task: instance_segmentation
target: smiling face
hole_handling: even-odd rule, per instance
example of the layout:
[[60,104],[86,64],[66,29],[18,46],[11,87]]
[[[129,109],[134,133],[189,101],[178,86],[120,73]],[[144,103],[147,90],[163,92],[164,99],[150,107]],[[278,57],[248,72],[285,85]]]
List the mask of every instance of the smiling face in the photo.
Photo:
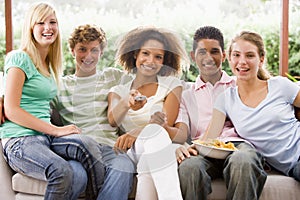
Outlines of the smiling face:
[[140,49],[136,56],[136,61],[137,73],[143,74],[145,76],[152,76],[157,74],[160,70],[163,64],[165,51],[164,50],[164,45],[158,41],[150,39],[151,40],[146,41]]
[[242,39],[240,39],[231,45],[231,51],[229,59],[229,63],[232,71],[237,77],[240,80],[246,80],[253,79],[257,78],[257,74],[259,69],[263,66],[264,56],[259,56],[258,50],[257,46],[250,42]]
[[58,25],[57,20],[54,14],[52,14],[45,18],[45,20],[40,21],[36,22],[34,26],[33,27],[33,35],[35,40],[40,47],[48,47],[56,40],[58,33]]
[[221,47],[219,43],[219,41],[212,39],[202,39],[197,42],[197,47],[194,52],[191,52],[191,57],[198,67],[200,71],[201,77],[204,81],[208,81],[212,78],[217,77],[221,77],[221,73],[222,61],[223,63],[226,57],[225,52],[223,52]]
[[98,39],[97,41],[93,41],[84,43],[77,43],[72,51],[73,56],[75,57],[76,63],[76,75],[79,76],[89,76],[96,73],[96,66],[102,53]]

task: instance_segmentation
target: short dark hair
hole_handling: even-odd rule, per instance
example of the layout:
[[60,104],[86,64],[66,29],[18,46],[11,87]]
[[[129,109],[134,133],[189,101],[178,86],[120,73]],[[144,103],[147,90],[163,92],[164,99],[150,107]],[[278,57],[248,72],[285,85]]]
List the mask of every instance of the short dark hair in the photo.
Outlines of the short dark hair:
[[199,41],[203,39],[213,39],[219,41],[219,43],[221,47],[222,51],[224,51],[224,40],[222,32],[217,28],[212,26],[204,26],[199,28],[198,28],[195,33],[193,39],[193,51],[195,51],[197,47]]

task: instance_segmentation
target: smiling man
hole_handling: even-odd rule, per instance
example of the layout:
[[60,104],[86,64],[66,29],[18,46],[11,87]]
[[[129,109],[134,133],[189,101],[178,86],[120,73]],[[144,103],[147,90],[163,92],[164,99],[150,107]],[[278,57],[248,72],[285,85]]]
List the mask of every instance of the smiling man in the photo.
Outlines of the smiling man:
[[[120,199],[127,200],[132,187],[133,175],[135,167],[127,154],[116,154],[112,148],[118,136],[118,129],[109,125],[107,117],[107,110],[108,104],[107,99],[107,95],[110,88],[120,83],[132,79],[121,71],[115,68],[106,68],[102,71],[98,71],[96,67],[105,47],[107,43],[105,33],[101,28],[89,24],[79,26],[74,30],[69,39],[69,46],[76,62],[76,70],[74,75],[69,75],[62,78],[60,86],[59,94],[52,103],[53,111],[53,123],[74,124],[81,128],[82,134],[90,136],[99,143],[99,149],[102,153],[102,161],[106,167],[106,171],[105,180],[103,180],[103,185],[98,186],[100,190],[98,195],[98,199],[105,199],[109,200]],[[61,122],[56,120],[60,117]]]
[[[234,141],[234,143],[239,150],[232,153],[225,159],[217,159],[200,156],[193,145],[187,149],[183,146],[176,149],[176,156],[179,163],[179,175],[182,194],[184,199],[191,200],[207,199],[208,194],[212,193],[211,184],[211,180],[220,177],[225,179],[227,187],[227,195],[226,199],[257,199],[261,193],[266,177],[262,165],[256,165],[262,168],[253,168],[252,162],[261,163],[262,159],[259,153],[251,146],[238,137],[230,121],[226,121],[221,137],[222,141]],[[235,86],[235,79],[229,76],[222,69],[222,64],[226,58],[223,35],[220,30],[214,27],[206,26],[198,29],[194,34],[193,51],[190,53],[193,60],[199,68],[200,74],[191,88],[183,92],[178,117],[175,125],[179,131],[189,135],[192,140],[201,139],[205,132],[212,116],[213,108],[216,97],[228,88]]]

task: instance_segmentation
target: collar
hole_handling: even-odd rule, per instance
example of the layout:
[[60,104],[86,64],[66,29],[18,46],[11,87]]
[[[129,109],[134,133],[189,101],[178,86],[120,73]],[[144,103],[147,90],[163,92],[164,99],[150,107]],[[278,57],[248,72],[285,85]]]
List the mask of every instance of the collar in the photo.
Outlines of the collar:
[[[218,82],[217,81],[215,85],[220,84],[228,84],[234,81],[234,82],[236,81],[236,77],[232,76],[229,76],[224,70],[222,70],[222,74],[221,78]],[[200,77],[200,76],[199,74],[195,82],[194,87],[195,90],[198,90],[202,88],[206,87],[207,84],[211,84],[210,83],[204,82]]]

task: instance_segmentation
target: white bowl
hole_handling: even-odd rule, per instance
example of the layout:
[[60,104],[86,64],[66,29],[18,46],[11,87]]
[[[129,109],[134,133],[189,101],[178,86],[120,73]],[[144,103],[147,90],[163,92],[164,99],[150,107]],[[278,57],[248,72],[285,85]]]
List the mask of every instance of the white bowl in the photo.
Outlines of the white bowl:
[[204,156],[205,157],[209,157],[219,159],[225,159],[228,155],[237,150],[234,150],[226,148],[219,148],[214,146],[210,146],[208,145],[202,144],[195,142],[193,142],[193,143],[198,151],[200,155]]

